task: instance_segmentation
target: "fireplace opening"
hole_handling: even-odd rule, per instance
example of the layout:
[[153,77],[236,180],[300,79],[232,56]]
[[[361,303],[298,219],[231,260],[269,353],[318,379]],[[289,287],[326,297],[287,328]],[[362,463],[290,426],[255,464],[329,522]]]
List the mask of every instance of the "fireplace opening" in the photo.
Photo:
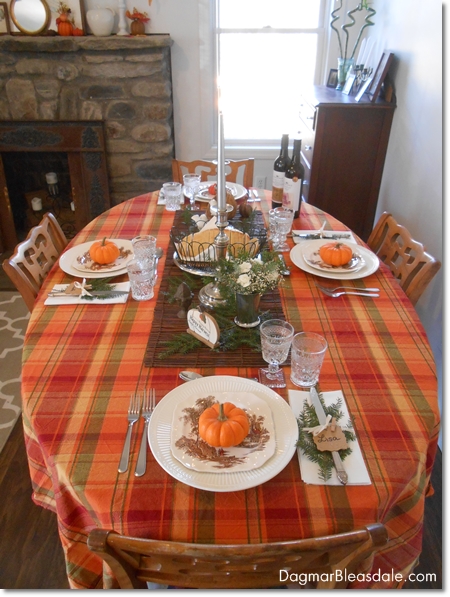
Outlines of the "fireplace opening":
[[77,232],[67,153],[63,152],[6,152],[1,154],[15,230],[18,242],[24,240],[31,228],[38,224],[45,212],[50,211],[54,214],[66,235],[69,239],[74,237]]

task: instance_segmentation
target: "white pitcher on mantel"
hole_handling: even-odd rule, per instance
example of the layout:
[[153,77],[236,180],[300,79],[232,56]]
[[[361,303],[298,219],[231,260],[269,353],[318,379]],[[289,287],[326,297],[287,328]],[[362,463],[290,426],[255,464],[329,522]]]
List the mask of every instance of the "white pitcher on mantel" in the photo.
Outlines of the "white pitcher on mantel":
[[97,4],[95,8],[87,11],[86,16],[89,26],[95,36],[110,36],[113,30],[115,13],[110,7],[99,7]]

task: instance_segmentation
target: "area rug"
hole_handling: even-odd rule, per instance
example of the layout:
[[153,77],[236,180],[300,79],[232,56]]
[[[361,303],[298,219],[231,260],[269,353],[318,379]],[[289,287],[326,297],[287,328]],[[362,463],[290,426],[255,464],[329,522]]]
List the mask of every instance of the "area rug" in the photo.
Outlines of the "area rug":
[[20,294],[16,292],[6,291],[0,291],[0,298],[0,451],[2,450],[21,412],[21,394],[20,390],[21,378],[21,368],[22,350],[25,332],[29,318],[29,312]]

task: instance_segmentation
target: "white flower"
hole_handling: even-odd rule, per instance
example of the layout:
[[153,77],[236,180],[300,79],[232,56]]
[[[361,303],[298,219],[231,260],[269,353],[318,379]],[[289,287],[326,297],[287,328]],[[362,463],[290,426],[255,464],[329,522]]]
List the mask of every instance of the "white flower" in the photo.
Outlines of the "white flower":
[[251,280],[248,274],[244,273],[245,274],[242,274],[238,277],[237,282],[240,285],[244,288],[250,286],[251,282]]
[[249,262],[244,262],[239,265],[239,272],[242,273],[246,273],[252,270],[252,264]]

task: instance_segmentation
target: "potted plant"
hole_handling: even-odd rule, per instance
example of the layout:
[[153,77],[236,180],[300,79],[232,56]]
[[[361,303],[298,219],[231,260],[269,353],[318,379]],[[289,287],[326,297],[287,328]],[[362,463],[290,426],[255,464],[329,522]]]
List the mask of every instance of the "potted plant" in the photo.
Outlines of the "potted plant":
[[[347,12],[350,22],[342,24],[341,28],[345,36],[345,41],[343,45],[340,34],[334,23],[340,19],[337,13],[342,9],[342,0],[335,0],[340,4],[331,13],[332,20],[329,26],[337,33],[340,54],[338,58],[338,84],[336,88],[339,90],[343,88],[348,73],[354,62],[355,53],[360,42],[363,31],[368,27],[375,25],[370,19],[376,14],[375,10],[369,6],[368,0],[362,0],[354,9]],[[349,54],[349,33],[348,29],[354,26],[356,22],[353,14],[364,10],[368,12],[356,38],[351,54]]]

